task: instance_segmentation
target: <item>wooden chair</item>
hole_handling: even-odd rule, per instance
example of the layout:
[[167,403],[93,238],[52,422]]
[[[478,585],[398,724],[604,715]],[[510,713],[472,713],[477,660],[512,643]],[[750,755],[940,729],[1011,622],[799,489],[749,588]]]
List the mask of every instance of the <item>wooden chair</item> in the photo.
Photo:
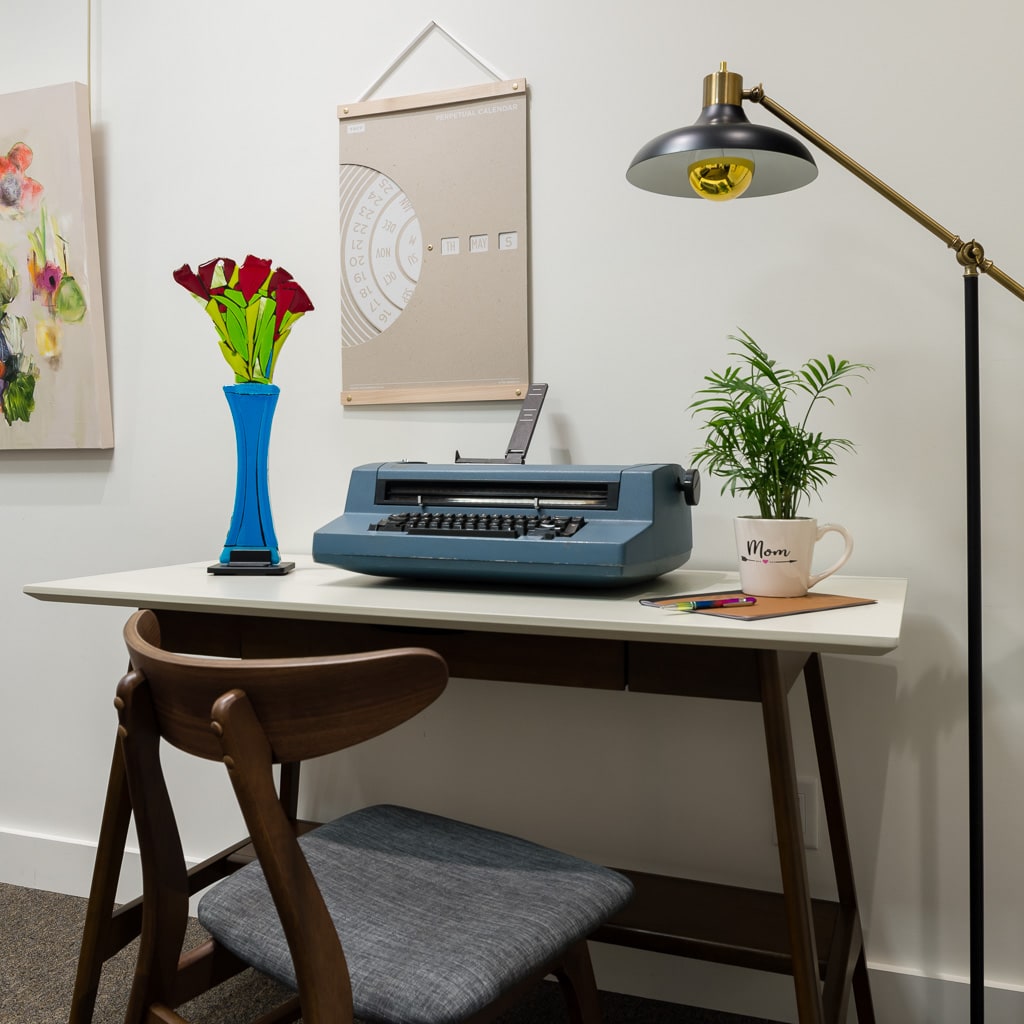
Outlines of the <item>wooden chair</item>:
[[[631,883],[612,870],[503,834],[398,806],[371,806],[299,836],[274,787],[272,764],[292,764],[361,743],[413,717],[443,693],[448,669],[439,654],[418,648],[322,657],[217,660],[162,649],[158,618],[151,610],[134,613],[124,629],[132,667],[117,687],[118,730],[143,859],[143,933],[125,1024],[178,1024],[176,1006],[251,965],[297,991],[297,995],[259,1021],[347,1024],[355,1019],[410,1024],[489,1020],[518,1001],[535,982],[553,973],[561,984],[572,1024],[595,1024],[601,1019],[586,937],[630,900]],[[182,846],[160,763],[160,739],[192,755],[225,763],[258,858],[204,893],[198,917],[214,939],[182,955],[189,896]]]

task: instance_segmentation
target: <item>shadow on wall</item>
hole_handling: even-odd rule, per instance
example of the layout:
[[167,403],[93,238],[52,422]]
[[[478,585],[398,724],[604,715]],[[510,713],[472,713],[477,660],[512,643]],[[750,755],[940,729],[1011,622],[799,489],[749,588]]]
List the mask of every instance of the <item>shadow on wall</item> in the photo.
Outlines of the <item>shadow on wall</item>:
[[[901,678],[892,715],[891,756],[904,758],[917,768],[917,787],[907,792],[901,817],[911,824],[905,857],[914,858],[913,872],[919,885],[916,894],[908,893],[906,903],[922,908],[915,948],[908,958],[927,974],[938,976],[947,969],[948,945],[943,945],[950,934],[961,934],[966,954],[967,921],[952,920],[948,889],[943,889],[939,853],[953,835],[963,840],[966,855],[967,812],[967,761],[966,738],[967,698],[965,651],[935,617],[908,614],[904,621],[902,646],[904,664],[919,666],[918,674]],[[930,1005],[913,1007],[917,1019],[940,1020],[949,1009],[940,1004],[946,996],[940,987],[934,986],[919,994]],[[956,760],[950,757],[950,740],[963,735],[963,770],[956,770]],[[963,827],[949,827],[950,804],[963,807]],[[911,848],[909,840],[916,833],[917,848]],[[950,770],[957,786],[951,787]],[[967,885],[965,860],[964,892]]]
[[[870,951],[871,913],[877,881],[883,813],[899,693],[898,667],[882,658],[826,657],[824,667],[829,709],[842,789],[861,916]],[[820,839],[823,852],[828,857],[825,827]],[[794,709],[794,722],[801,718]],[[834,872],[830,877],[834,885]]]

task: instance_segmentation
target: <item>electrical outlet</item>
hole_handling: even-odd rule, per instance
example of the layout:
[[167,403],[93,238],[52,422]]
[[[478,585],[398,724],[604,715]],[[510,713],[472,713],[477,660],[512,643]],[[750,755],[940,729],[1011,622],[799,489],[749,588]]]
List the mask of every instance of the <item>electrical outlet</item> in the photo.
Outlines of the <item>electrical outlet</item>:
[[[810,777],[797,779],[797,790],[802,831],[804,842],[804,847],[808,849],[819,849],[818,779]],[[772,827],[772,844],[778,846],[778,841],[777,831],[773,820]]]

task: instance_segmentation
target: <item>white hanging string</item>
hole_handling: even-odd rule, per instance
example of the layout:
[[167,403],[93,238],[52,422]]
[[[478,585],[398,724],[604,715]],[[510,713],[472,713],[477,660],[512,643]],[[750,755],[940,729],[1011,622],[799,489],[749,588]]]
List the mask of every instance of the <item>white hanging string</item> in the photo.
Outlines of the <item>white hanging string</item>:
[[477,54],[457,39],[435,21],[430,21],[390,63],[383,72],[359,98],[360,102],[369,99],[403,61],[415,51],[429,35],[435,31],[439,32],[453,44],[467,57],[482,70],[498,81],[508,80],[508,76],[501,73]]

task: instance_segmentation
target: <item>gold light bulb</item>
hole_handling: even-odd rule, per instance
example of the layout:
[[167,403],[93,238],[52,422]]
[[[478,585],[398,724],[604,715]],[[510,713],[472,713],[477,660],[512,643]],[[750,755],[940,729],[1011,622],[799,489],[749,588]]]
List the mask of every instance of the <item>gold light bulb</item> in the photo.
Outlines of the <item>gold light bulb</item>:
[[737,198],[745,192],[753,180],[754,166],[753,161],[738,157],[721,156],[723,157],[706,158],[690,165],[688,169],[688,180],[695,193],[700,197],[714,201],[724,201]]

